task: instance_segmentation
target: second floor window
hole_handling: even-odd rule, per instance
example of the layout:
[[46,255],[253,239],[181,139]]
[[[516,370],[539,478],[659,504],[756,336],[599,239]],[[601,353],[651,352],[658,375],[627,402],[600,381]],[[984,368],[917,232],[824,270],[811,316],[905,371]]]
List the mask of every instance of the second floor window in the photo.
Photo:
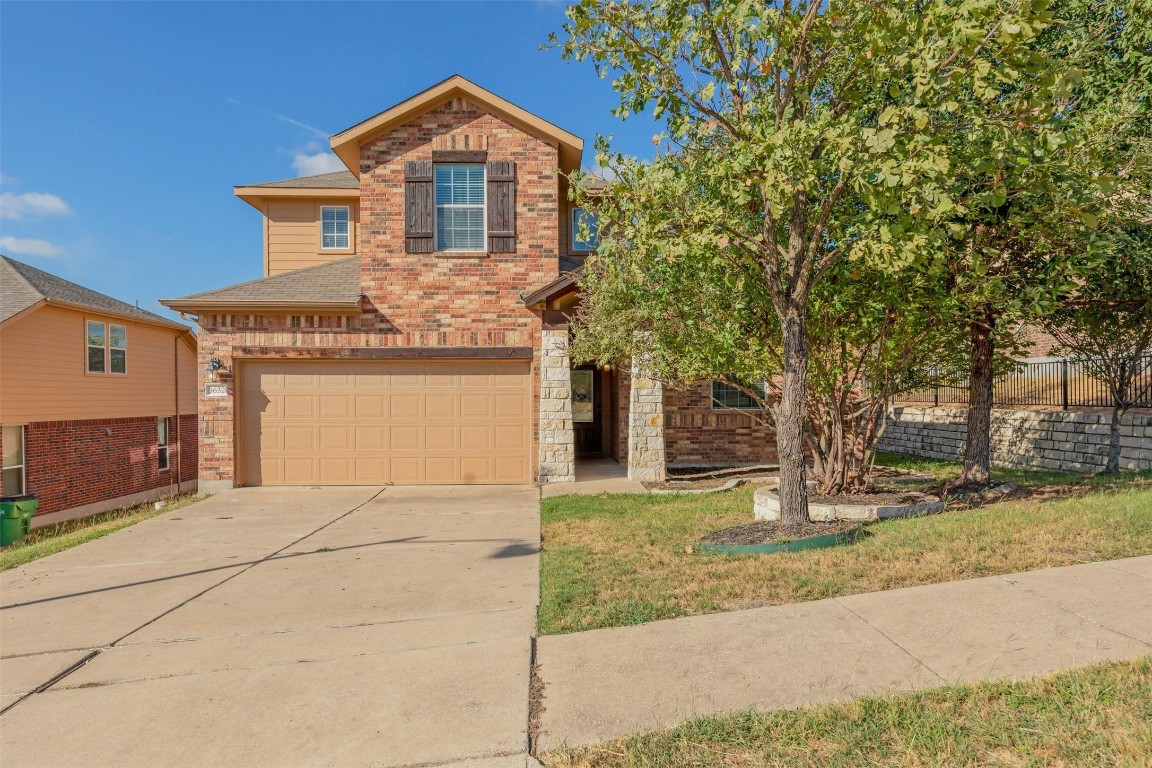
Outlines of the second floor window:
[[[599,243],[599,225],[597,216],[583,208],[577,207],[572,209],[572,250],[578,252],[586,252],[595,250]],[[587,229],[587,237],[582,239],[581,234],[582,227]]]
[[94,321],[87,321],[86,326],[87,369],[89,373],[103,373],[126,374],[126,357],[127,351],[125,326]]
[[322,249],[350,249],[349,206],[321,206],[322,239]]
[[484,251],[486,246],[485,196],[485,166],[481,164],[447,163],[434,165],[435,234],[437,251]]

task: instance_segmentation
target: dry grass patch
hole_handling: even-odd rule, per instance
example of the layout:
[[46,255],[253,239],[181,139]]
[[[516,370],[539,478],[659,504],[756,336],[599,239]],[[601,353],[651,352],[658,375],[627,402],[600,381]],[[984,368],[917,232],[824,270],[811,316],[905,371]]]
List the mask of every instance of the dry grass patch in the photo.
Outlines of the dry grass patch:
[[1036,680],[947,687],[919,693],[860,699],[848,703],[766,713],[746,712],[720,718],[701,719],[676,728],[582,749],[557,751],[539,756],[546,765],[558,768],[678,768],[725,766],[733,768],[846,768],[865,765],[916,768],[924,766],[1146,766],[1152,753],[1152,656],[1135,661],[1114,663],[1071,671]]
[[640,623],[666,618],[794,602],[1152,553],[1152,476],[1128,476],[1124,484],[1058,501],[1026,499],[914,519],[886,521],[868,526],[869,535],[854,545],[822,550],[752,556],[709,555],[692,548],[707,533],[751,521],[753,488],[702,496],[616,495],[554,497],[542,502],[542,529],[540,634],[553,634]]
[[165,507],[156,510],[154,501],[94,515],[45,526],[32,530],[24,542],[0,549],[0,571],[7,570],[99,538],[148,519],[186,506],[206,497],[191,493],[167,498]]

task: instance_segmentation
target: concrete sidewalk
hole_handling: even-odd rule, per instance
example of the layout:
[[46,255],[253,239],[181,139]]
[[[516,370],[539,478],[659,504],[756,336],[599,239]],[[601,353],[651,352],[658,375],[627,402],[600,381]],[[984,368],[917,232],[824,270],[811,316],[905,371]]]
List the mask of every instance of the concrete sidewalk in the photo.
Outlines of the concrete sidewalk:
[[253,766],[440,766],[456,768],[522,768],[526,765],[529,670],[538,588],[538,491],[525,487],[253,488],[230,491],[2,574],[0,708],[0,749],[4,766]]
[[1033,676],[1067,668],[1152,654],[1152,556],[857,595],[821,601],[661,621],[645,625],[539,638],[537,657],[545,687],[539,750],[582,745],[674,725],[696,717],[749,708],[764,710],[795,707],[884,692],[913,690],[954,683]]

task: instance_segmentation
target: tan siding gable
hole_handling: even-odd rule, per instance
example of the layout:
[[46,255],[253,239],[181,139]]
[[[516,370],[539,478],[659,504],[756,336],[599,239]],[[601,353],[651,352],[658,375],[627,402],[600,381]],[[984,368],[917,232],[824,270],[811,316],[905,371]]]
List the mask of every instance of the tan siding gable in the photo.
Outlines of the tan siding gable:
[[[176,342],[176,331],[111,316],[51,306],[46,306],[0,329],[0,423],[11,425],[45,421],[175,415],[175,364],[180,362],[180,413],[196,413],[196,356],[185,342]],[[89,319],[127,327],[127,375],[86,374],[85,321]]]
[[[284,199],[267,199],[264,204],[266,220],[266,250],[267,254],[266,277],[285,272],[344,259],[356,252],[358,205],[353,199],[288,198]],[[327,205],[347,205],[350,210],[350,249],[321,249],[321,236],[320,219],[321,207]]]

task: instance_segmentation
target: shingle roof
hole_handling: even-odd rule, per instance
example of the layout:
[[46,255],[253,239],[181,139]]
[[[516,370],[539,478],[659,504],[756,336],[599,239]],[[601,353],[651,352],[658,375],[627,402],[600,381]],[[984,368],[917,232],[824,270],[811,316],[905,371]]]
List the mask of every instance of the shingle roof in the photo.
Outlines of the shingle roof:
[[331,173],[281,180],[243,186],[274,188],[303,188],[326,189],[359,189],[360,184],[357,178],[349,171],[340,171]]
[[190,309],[226,305],[289,304],[305,307],[312,305],[339,305],[351,308],[358,305],[361,295],[359,258],[354,256],[343,260],[310,267],[174,299],[161,300],[161,304],[176,309]]
[[184,328],[180,324],[158,315],[56,276],[0,254],[0,323],[43,300],[74,305],[117,315],[178,328]]

